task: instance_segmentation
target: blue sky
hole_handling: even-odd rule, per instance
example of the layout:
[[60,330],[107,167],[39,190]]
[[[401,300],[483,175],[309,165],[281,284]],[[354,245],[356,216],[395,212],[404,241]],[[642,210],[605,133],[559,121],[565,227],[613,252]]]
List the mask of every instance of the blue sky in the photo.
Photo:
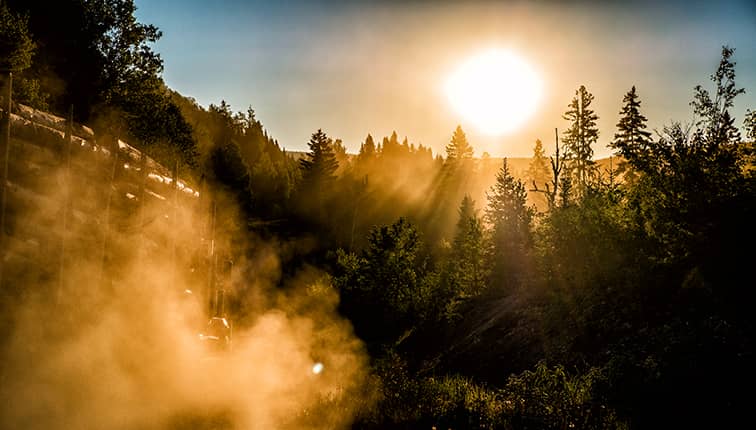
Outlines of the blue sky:
[[[734,46],[738,86],[746,88],[746,95],[739,96],[734,111],[740,125],[746,108],[756,109],[756,1],[582,1],[354,2],[281,2],[169,0],[136,0],[138,20],[158,26],[164,34],[155,47],[165,61],[164,79],[170,87],[206,106],[226,100],[236,112],[252,107],[270,134],[289,150],[305,150],[310,135],[320,127],[331,136],[343,139],[348,149],[356,152],[367,133],[380,138],[396,130],[400,136],[442,152],[457,124],[461,123],[478,155],[485,151],[494,156],[531,156],[534,139],[541,138],[549,149],[553,144],[553,128],[567,128],[561,116],[579,84],[583,84],[595,95],[594,108],[599,116],[600,139],[595,151],[597,158],[611,153],[605,146],[612,138],[623,94],[635,84],[652,130],[672,121],[691,121],[690,102],[695,84],[710,86],[709,75],[716,69],[722,45]],[[512,134],[493,138],[482,135],[455,114],[442,93],[443,82],[454,67],[470,55],[491,47],[509,49],[527,61],[540,73],[544,81],[544,96],[534,116]]]

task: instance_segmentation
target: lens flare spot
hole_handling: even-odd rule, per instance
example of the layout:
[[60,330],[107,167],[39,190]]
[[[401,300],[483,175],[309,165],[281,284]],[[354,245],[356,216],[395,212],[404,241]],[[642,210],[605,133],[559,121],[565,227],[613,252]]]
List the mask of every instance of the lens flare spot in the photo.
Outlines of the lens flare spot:
[[323,371],[324,367],[322,363],[318,362],[319,363],[315,363],[312,367],[312,373],[318,375],[316,374],[320,374]]

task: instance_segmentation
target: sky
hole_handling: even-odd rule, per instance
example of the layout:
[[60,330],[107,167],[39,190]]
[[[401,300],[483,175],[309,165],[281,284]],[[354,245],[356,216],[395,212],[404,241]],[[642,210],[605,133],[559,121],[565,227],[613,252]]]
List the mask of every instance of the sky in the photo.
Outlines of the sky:
[[[592,106],[598,115],[599,140],[593,151],[597,158],[608,156],[624,94],[635,84],[651,131],[675,121],[692,122],[691,102],[695,85],[713,88],[709,77],[717,68],[723,44],[735,48],[736,84],[747,92],[737,98],[733,113],[740,126],[746,108],[756,109],[756,0],[682,1],[413,1],[284,1],[262,2],[235,0],[136,0],[138,21],[156,25],[164,34],[153,47],[163,58],[166,85],[204,106],[225,100],[235,112],[252,107],[268,133],[289,151],[305,151],[311,134],[320,128],[332,137],[342,139],[349,152],[356,152],[368,133],[379,139],[393,132],[415,144],[423,144],[442,154],[458,123],[465,131],[477,157],[487,151],[491,156],[530,157],[535,140],[541,139],[548,151],[554,148],[554,128],[561,133],[568,125],[562,116],[580,84],[595,96]],[[530,65],[543,83],[542,95],[533,115],[517,129],[501,136],[487,136],[456,114],[444,91],[444,84],[454,69],[473,55],[491,48],[509,51]]]

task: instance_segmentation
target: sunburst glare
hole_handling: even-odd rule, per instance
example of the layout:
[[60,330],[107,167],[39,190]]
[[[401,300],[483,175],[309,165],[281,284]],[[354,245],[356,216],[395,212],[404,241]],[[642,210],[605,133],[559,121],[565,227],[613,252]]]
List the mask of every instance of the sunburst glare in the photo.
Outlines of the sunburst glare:
[[490,135],[501,135],[515,130],[533,114],[540,100],[543,86],[539,75],[528,63],[512,52],[499,49],[491,49],[472,57],[459,66],[446,80],[445,91],[451,105],[454,110],[482,133]]

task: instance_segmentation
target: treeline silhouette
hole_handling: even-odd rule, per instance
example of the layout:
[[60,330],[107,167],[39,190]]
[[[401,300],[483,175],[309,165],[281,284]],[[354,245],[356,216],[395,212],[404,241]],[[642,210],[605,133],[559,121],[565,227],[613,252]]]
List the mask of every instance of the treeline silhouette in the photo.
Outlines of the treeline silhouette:
[[619,118],[613,139],[602,138],[616,153],[610,166],[596,164],[592,149],[600,143],[592,94],[582,85],[566,106],[551,156],[540,139],[526,168],[514,173],[507,159],[473,158],[473,147],[460,126],[452,132],[443,156],[396,134],[379,138],[367,135],[357,154],[348,154],[344,143],[321,130],[313,131],[305,156],[288,153],[265,130],[252,109],[235,114],[225,102],[206,108],[166,87],[161,78],[162,61],[148,45],[160,36],[158,29],[135,21],[133,1],[99,2],[8,1],[0,7],[3,46],[5,58],[16,59],[15,99],[35,107],[65,114],[72,105],[75,118],[128,136],[156,159],[179,158],[187,171],[214,190],[234,196],[244,221],[239,233],[274,238],[312,238],[311,245],[289,254],[284,272],[289,275],[310,264],[327,271],[340,294],[340,308],[368,349],[381,395],[376,405],[357,416],[353,428],[724,428],[748,421],[753,383],[754,335],[752,272],[756,197],[754,159],[756,112],[748,111],[740,128],[732,114],[735,98],[744,91],[735,84],[734,49],[724,46],[709,89],[694,87],[691,123],[674,122],[651,134],[634,85],[617,104]]

